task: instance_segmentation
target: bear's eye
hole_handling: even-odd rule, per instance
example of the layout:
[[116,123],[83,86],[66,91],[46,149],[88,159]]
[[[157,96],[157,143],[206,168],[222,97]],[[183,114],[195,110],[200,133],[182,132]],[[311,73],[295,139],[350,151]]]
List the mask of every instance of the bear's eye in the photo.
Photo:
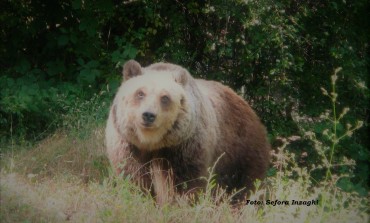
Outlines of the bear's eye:
[[140,99],[144,98],[145,95],[143,91],[138,91],[137,93],[137,97]]
[[161,99],[161,103],[165,105],[168,105],[170,102],[170,98],[169,97],[165,95],[166,96],[162,96]]

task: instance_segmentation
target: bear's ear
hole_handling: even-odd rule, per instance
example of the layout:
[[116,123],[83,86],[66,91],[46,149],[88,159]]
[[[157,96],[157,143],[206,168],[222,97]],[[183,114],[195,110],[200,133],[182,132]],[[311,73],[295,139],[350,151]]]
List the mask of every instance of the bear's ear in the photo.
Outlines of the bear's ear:
[[183,86],[185,86],[188,82],[190,78],[190,75],[186,69],[182,69],[178,71],[175,75],[175,81]]
[[134,60],[130,60],[124,64],[123,69],[123,73],[124,81],[126,81],[133,77],[141,75],[142,73],[141,65],[136,61]]

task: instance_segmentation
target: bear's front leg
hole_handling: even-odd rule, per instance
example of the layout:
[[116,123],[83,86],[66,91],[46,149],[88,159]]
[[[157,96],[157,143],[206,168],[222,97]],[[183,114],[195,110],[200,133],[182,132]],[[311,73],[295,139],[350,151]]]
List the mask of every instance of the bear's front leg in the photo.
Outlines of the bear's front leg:
[[175,194],[174,182],[173,175],[171,168],[165,168],[164,163],[162,162],[167,162],[160,159],[155,159],[151,161],[151,165],[150,169],[155,198],[157,203],[159,206],[163,206],[165,204],[171,203]]

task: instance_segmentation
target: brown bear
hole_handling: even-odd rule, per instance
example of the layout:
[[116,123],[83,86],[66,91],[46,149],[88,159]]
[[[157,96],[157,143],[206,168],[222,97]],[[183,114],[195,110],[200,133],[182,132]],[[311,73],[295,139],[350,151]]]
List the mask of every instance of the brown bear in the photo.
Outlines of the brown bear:
[[187,193],[206,186],[206,179],[209,174],[208,169],[214,166],[214,172],[217,183],[228,191],[239,189],[247,191],[253,188],[254,180],[263,178],[268,168],[270,157],[270,146],[267,140],[266,131],[256,114],[246,102],[228,87],[216,82],[193,78],[186,69],[180,66],[168,63],[156,63],[144,68],[137,61],[130,60],[124,66],[123,72],[124,80],[117,93],[112,104],[106,129],[106,139],[107,153],[112,165],[119,175],[122,171],[125,176],[130,176],[133,181],[155,194],[158,203],[167,202],[169,193]]

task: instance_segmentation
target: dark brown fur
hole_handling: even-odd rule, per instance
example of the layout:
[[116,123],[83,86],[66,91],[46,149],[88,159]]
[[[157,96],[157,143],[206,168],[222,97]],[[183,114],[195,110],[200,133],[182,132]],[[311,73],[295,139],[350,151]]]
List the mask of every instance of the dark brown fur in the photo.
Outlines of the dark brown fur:
[[248,104],[229,88],[215,82],[207,82],[217,88],[218,93],[212,96],[210,100],[220,100],[227,104],[222,105],[213,103],[214,108],[219,111],[218,116],[219,123],[223,130],[223,134],[220,134],[219,149],[225,152],[225,156],[221,159],[216,167],[216,171],[218,178],[218,182],[221,186],[228,187],[228,189],[239,189],[244,187],[252,190],[254,179],[263,179],[269,164],[270,156],[270,147],[266,139],[266,135],[265,130],[259,119]]

